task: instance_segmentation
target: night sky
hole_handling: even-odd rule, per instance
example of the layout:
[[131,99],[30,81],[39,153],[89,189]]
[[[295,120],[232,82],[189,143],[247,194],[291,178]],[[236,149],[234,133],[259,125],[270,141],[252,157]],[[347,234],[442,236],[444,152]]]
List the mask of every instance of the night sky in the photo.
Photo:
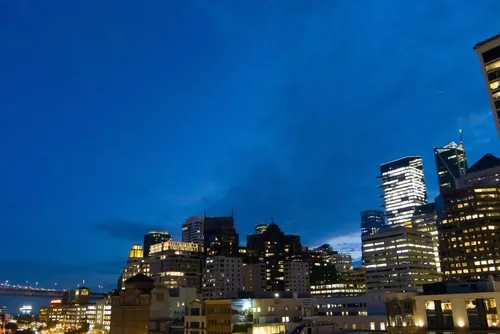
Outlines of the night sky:
[[359,258],[359,211],[381,206],[377,178],[380,164],[406,155],[423,155],[429,198],[438,194],[432,148],[457,139],[461,127],[470,163],[487,153],[499,154],[498,141],[477,56],[472,49],[473,45],[500,32],[496,1],[320,1],[127,1],[47,1],[29,2],[8,0],[0,2],[0,213],[2,256],[0,280],[39,282],[44,286],[74,286],[86,279],[88,286],[114,286],[132,243],[141,242],[143,234],[153,228],[168,230],[178,239],[184,217],[197,214],[229,215],[232,208],[242,242],[257,223],[276,221],[286,232],[300,234],[305,245],[314,246],[326,242]]

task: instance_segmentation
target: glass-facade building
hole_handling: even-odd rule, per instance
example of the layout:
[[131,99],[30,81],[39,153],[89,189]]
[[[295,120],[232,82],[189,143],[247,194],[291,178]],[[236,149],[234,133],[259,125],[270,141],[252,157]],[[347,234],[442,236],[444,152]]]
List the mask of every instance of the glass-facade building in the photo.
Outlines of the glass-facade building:
[[440,192],[442,194],[446,192],[457,188],[458,179],[467,172],[467,162],[463,142],[458,143],[451,142],[443,147],[434,148],[434,154]]
[[360,212],[361,218],[361,232],[362,236],[371,235],[376,233],[385,226],[385,215],[383,211],[377,210],[365,210]]
[[474,50],[478,54],[490,101],[497,131],[500,136],[500,34],[479,43],[474,46]]
[[381,196],[384,201],[384,207],[386,211],[387,223],[390,226],[404,226],[411,227],[413,214],[416,207],[427,203],[427,196],[423,170],[423,163],[421,156],[409,156],[380,165],[380,174],[379,178],[382,184],[378,187],[384,192]]

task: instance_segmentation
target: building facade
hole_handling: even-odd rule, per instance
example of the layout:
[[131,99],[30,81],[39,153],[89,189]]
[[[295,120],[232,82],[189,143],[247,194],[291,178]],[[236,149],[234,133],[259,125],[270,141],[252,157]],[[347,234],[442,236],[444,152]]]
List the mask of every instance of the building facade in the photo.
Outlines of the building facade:
[[433,332],[447,332],[459,334],[464,334],[472,332],[483,333],[500,333],[499,309],[497,307],[497,301],[500,302],[500,292],[498,292],[498,282],[490,281],[458,282],[443,282],[424,286],[424,291],[420,294],[403,293],[386,295],[386,302],[388,313],[389,333],[416,333],[423,334]]
[[367,290],[404,291],[420,290],[423,284],[439,281],[440,277],[437,271],[437,266],[435,258],[432,237],[428,232],[422,232],[412,228],[402,227],[396,228],[388,228],[374,235],[362,237],[362,251],[365,262]]
[[499,248],[500,240],[500,186],[476,186],[459,189],[444,196],[445,204],[445,217],[438,226],[440,248],[441,270],[447,280],[460,279],[484,279],[491,275],[499,278],[500,268]]
[[74,299],[69,301],[68,300],[64,301],[60,299],[52,300],[49,306],[40,308],[40,320],[44,322],[53,322],[57,323],[58,327],[63,330],[82,330],[87,327],[95,322],[96,312],[96,308],[95,304],[90,302],[90,290],[85,287],[76,288]]
[[200,216],[194,216],[186,218],[186,219],[182,226],[182,241],[185,242],[197,243],[202,244],[203,242],[204,220],[204,217]]
[[500,35],[496,35],[496,36],[479,43],[474,46],[474,49],[478,55],[488,93],[497,131],[500,136]]
[[206,256],[216,256],[239,257],[239,236],[236,231],[233,216],[227,217],[205,217],[204,220],[203,238],[204,250]]
[[267,286],[266,281],[267,274],[266,273],[266,263],[255,262],[257,263],[244,263],[242,267],[242,278],[243,282],[242,290],[245,291],[259,293],[265,291]]
[[459,145],[452,141],[443,147],[434,148],[434,154],[436,166],[438,181],[441,195],[442,194],[448,191],[453,190],[458,188],[458,181],[467,171],[467,161],[463,141],[461,141]]
[[421,206],[416,207],[413,217],[412,222],[413,228],[419,231],[428,233],[431,235],[433,243],[433,250],[437,267],[438,272],[441,273],[441,268],[439,254],[439,240],[437,228],[438,216],[435,203],[429,203]]
[[161,283],[165,285],[169,288],[190,287],[194,287],[200,290],[201,284],[201,277],[202,245],[197,243],[167,241],[160,244],[151,245],[149,261],[151,276],[157,283]]
[[427,199],[426,188],[424,178],[422,158],[418,156],[409,156],[380,165],[380,174],[379,178],[381,182],[380,188],[383,192],[384,207],[386,211],[387,220],[387,224],[391,226],[402,226],[411,227],[411,222],[415,208],[420,205],[427,203]]
[[168,232],[156,231],[150,231],[148,234],[144,235],[144,239],[143,248],[144,258],[147,258],[149,255],[150,248],[152,245],[161,243],[172,239],[170,234]]
[[187,312],[184,318],[184,334],[207,334],[206,329],[206,325],[205,306],[198,300],[192,302],[188,304]]
[[116,291],[111,297],[112,312],[111,317],[110,334],[149,334],[149,323],[150,317],[149,312],[149,308],[151,300],[151,291],[154,287],[154,280],[147,276],[142,274],[137,274],[124,282],[124,289]]
[[266,271],[266,291],[285,291],[284,276],[284,263],[290,261],[303,259],[303,253],[302,246],[300,242],[300,237],[295,235],[285,235],[276,223],[271,223],[264,232],[257,234],[251,234],[247,236],[247,256],[252,263],[264,263]]
[[144,252],[141,244],[134,244],[130,250],[126,265],[123,270],[118,283],[118,288],[121,289],[125,281],[130,278],[140,273],[147,275],[150,275],[149,267],[149,263],[145,261],[144,256]]
[[361,232],[362,236],[375,234],[376,233],[385,226],[385,215],[383,211],[377,210],[365,210],[360,212],[361,218]]
[[289,261],[284,263],[284,277],[285,291],[300,292],[310,292],[310,274],[309,263],[305,261]]
[[225,299],[235,298],[238,297],[238,291],[243,290],[243,283],[242,262],[241,258],[220,256],[216,256],[212,257],[207,257],[205,260],[202,289],[202,300]]

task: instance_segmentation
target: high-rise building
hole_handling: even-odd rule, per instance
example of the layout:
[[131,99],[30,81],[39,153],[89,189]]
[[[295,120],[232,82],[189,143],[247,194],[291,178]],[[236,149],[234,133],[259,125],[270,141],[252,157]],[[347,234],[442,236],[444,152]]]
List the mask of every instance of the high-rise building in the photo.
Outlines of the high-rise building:
[[151,276],[158,283],[164,283],[168,288],[189,287],[194,287],[200,290],[201,284],[200,278],[201,274],[202,245],[196,243],[192,243],[169,241],[151,246],[149,260]]
[[148,234],[144,235],[144,241],[143,246],[144,256],[146,259],[149,255],[150,247],[155,244],[161,243],[172,239],[170,234],[168,232],[156,231],[150,231]]
[[242,268],[243,286],[242,290],[251,292],[256,293],[260,293],[266,291],[266,267],[265,263],[256,262],[258,263],[244,263]]
[[409,156],[380,165],[381,174],[378,178],[382,181],[380,187],[383,191],[384,207],[386,211],[387,221],[388,225],[393,227],[398,226],[405,226],[410,227],[415,207],[427,203],[427,199],[426,188],[424,178],[422,158],[418,156]]
[[306,292],[310,292],[310,279],[309,264],[304,261],[289,261],[284,263],[284,277],[285,291],[290,291],[300,293]]
[[446,216],[438,227],[440,247],[441,270],[447,280],[459,279],[463,280],[470,279],[487,279],[489,275],[500,278],[500,247],[500,186],[472,186],[457,190],[445,195]]
[[206,256],[216,256],[239,257],[239,236],[236,231],[233,216],[227,217],[204,217],[203,243]]
[[500,34],[479,43],[474,46],[474,50],[478,54],[482,70],[488,93],[497,131],[500,136]]
[[497,157],[488,153],[486,154],[472,166],[468,169],[467,173],[460,178],[459,183],[459,188],[462,188],[470,186],[481,186],[496,185],[500,184],[500,159]]
[[198,216],[194,216],[186,218],[185,222],[182,226],[182,242],[192,242],[201,244],[203,243],[204,217]]
[[429,203],[418,207],[417,206],[413,216],[412,226],[419,231],[423,232],[427,232],[431,235],[433,242],[433,249],[438,272],[441,272],[439,254],[439,241],[437,228],[438,216],[435,203]]
[[148,276],[150,275],[149,267],[149,263],[145,261],[144,257],[144,253],[141,244],[134,244],[130,250],[126,265],[122,271],[121,278],[118,283],[119,283],[118,289],[122,288],[125,281],[130,278],[138,274],[144,274]]
[[375,234],[382,228],[385,226],[385,216],[383,211],[377,210],[365,210],[361,212],[361,232],[362,236]]
[[398,227],[394,228],[387,228],[376,234],[362,237],[362,250],[366,271],[367,290],[404,291],[421,290],[423,284],[435,282],[440,279],[438,272],[435,258],[432,238],[429,233],[419,231],[413,228],[403,227]]
[[293,235],[285,235],[278,225],[274,223],[269,224],[265,232],[258,234],[251,234],[247,236],[247,256],[252,263],[260,262],[266,264],[266,291],[285,291],[284,280],[284,263],[289,261],[302,259],[303,254],[299,236]]
[[213,256],[215,257],[207,257],[205,260],[202,289],[202,300],[224,299],[238,298],[238,291],[242,290],[243,283],[242,272],[242,259],[237,257]]
[[459,178],[467,172],[467,161],[462,139],[459,145],[452,141],[443,147],[434,148],[434,154],[439,185],[441,195],[447,191],[453,190],[457,188]]

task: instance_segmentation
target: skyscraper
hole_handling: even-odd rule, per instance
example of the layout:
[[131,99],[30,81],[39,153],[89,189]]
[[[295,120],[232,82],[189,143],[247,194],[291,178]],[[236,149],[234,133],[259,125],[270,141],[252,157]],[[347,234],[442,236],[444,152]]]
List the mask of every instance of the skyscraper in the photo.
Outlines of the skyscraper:
[[185,222],[182,226],[182,242],[192,242],[200,244],[203,243],[204,217],[198,216],[194,216],[186,218]]
[[452,141],[443,147],[434,148],[434,153],[439,186],[441,195],[447,191],[456,189],[458,186],[458,179],[467,172],[467,161],[462,139],[459,145]]
[[148,234],[144,235],[144,247],[143,245],[144,256],[146,259],[149,255],[150,247],[155,244],[161,243],[172,239],[170,234],[168,232],[156,231],[150,231]]
[[384,207],[386,211],[388,225],[393,226],[411,226],[412,217],[416,207],[427,203],[427,199],[426,188],[424,178],[422,158],[418,156],[409,156],[380,165],[381,174],[378,178],[382,181],[380,187],[383,191]]
[[226,217],[205,217],[203,224],[203,240],[205,255],[209,257],[216,256],[239,257],[239,236],[235,228],[234,220],[232,216]]
[[470,167],[466,175],[461,178],[461,188],[444,194],[445,215],[438,225],[440,248],[441,269],[446,279],[486,279],[490,275],[500,279],[500,260],[499,256],[500,232],[500,159],[487,154]]
[[368,235],[372,235],[376,233],[385,226],[385,221],[384,212],[379,210],[366,210],[361,212],[361,232],[362,236]]
[[488,93],[497,131],[500,136],[500,34],[477,44],[473,48],[476,52],[478,54],[482,70]]
[[274,223],[269,224],[265,232],[247,235],[247,251],[249,260],[254,263],[258,262],[265,263],[266,275],[266,291],[285,291],[284,276],[284,264],[289,261],[302,259],[302,246],[300,242],[300,237],[295,235],[285,235],[278,225]]

